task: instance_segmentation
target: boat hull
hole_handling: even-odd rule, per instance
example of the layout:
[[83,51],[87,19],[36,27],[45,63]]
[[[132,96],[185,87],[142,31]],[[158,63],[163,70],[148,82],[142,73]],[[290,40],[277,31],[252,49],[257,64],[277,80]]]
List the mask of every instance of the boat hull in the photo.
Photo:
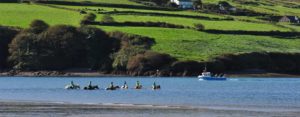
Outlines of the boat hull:
[[221,77],[199,77],[199,79],[206,80],[213,80],[222,81],[227,80],[227,78]]

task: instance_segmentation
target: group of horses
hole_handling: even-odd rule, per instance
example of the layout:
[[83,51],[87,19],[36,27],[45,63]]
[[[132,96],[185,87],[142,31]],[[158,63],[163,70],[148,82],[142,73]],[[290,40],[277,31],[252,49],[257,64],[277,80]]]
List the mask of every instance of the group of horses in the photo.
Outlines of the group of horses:
[[[120,87],[121,86],[115,86],[114,87],[113,82],[111,82],[110,86],[104,89],[107,90],[116,90],[121,88],[122,89],[127,89],[129,88],[126,82],[123,83],[125,84]],[[71,83],[65,86],[65,89],[81,89],[79,84],[74,84],[72,80]],[[86,90],[96,90],[100,89],[98,85],[92,85],[91,80],[89,84],[89,85],[84,87],[83,89]],[[159,86],[161,85],[156,85],[155,81],[152,86],[153,91],[154,90],[162,88]],[[142,84],[141,86],[137,80],[137,83],[134,88],[135,89],[141,89],[143,88]]]

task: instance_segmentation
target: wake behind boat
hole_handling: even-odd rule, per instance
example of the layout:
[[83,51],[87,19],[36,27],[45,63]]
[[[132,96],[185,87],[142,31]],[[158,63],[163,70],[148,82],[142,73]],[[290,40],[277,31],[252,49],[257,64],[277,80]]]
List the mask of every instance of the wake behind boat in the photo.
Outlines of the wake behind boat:
[[198,76],[199,80],[222,80],[220,81],[228,80],[226,79],[228,78],[224,77],[224,74],[216,75],[212,75],[211,72],[207,72],[206,67],[205,68],[201,75]]

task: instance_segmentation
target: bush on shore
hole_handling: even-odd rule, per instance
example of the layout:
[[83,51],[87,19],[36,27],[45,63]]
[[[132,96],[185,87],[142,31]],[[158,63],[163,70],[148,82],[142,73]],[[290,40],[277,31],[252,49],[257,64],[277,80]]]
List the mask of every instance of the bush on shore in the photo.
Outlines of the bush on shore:
[[149,51],[151,47],[155,43],[154,39],[147,37],[119,32],[113,32],[107,33],[95,27],[87,26],[76,27],[67,25],[60,25],[50,26],[44,22],[39,20],[34,20],[31,24],[29,28],[21,30],[17,28],[5,27],[0,26],[0,70],[7,69],[32,70],[61,70],[77,68],[89,68],[94,70],[105,71],[109,73],[126,73],[130,72],[141,73],[140,75],[150,75],[154,73],[158,70],[165,76],[171,75],[176,76],[195,76],[201,73],[205,65],[208,70],[214,73],[220,73],[228,71],[240,71],[257,69],[270,72],[293,73],[300,73],[300,53],[257,52],[247,53],[227,54],[217,57],[209,61],[202,62],[192,61],[176,61],[176,59],[167,54],[153,52]]
[[176,60],[176,59],[167,54],[163,54],[155,52],[150,51],[146,51],[146,52],[141,54],[137,54],[137,55],[130,58],[128,62],[127,67],[128,71],[144,72],[151,71],[155,71],[157,70],[169,68],[170,64],[174,61]]
[[10,43],[17,33],[19,33],[20,29],[11,27],[8,27],[0,26],[0,70],[5,69],[7,69],[8,65],[7,63],[7,59],[9,55],[8,48],[9,43]]
[[118,52],[114,53],[114,61],[112,65],[115,70],[117,70],[126,71],[127,67],[127,64],[129,60],[129,58],[138,54],[143,53],[147,50],[155,43],[154,39],[137,35],[128,34],[120,32],[111,32],[109,35],[113,38],[114,38],[120,41],[120,49]]
[[[112,67],[108,65],[112,60],[109,56],[113,51],[115,41],[109,37],[105,32],[97,28],[86,26],[80,27],[78,28],[73,26],[65,25],[58,25],[47,28],[47,25],[39,21],[34,21],[30,28],[26,29],[21,32],[15,37],[10,45],[9,52],[10,50],[10,55],[9,59],[13,68],[23,70],[58,70],[70,68],[85,67],[89,67],[93,69],[108,69]],[[45,25],[32,25],[37,23],[35,22],[40,22],[36,24],[43,24]]]

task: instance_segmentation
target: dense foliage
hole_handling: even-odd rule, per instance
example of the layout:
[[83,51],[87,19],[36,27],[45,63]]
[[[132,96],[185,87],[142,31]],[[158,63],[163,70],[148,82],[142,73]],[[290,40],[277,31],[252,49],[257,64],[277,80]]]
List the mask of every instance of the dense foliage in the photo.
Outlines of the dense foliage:
[[143,53],[147,50],[155,43],[154,40],[154,39],[137,35],[128,34],[120,32],[113,32],[109,35],[113,38],[118,39],[121,43],[120,48],[121,48],[118,52],[114,54],[114,59],[115,57],[113,64],[112,64],[114,69],[123,71],[127,70],[127,64],[130,58],[131,57],[141,53]]
[[[100,29],[86,26],[77,28],[72,26],[64,25],[58,25],[47,28],[47,25],[41,21],[33,21],[30,28],[24,30],[15,37],[10,45],[10,50],[11,55],[9,59],[12,63],[12,66],[17,69],[26,70],[57,70],[70,68],[83,67],[99,68],[108,67],[103,64],[109,61],[109,55],[113,50],[113,46],[114,41],[108,37],[108,35]],[[37,22],[46,25],[33,25]]]
[[8,46],[11,41],[14,37],[19,31],[19,29],[8,27],[6,27],[0,26],[0,71],[1,69],[5,69],[7,68],[7,64],[8,50]]
[[[151,47],[155,43],[154,39],[147,37],[119,32],[115,32],[107,33],[98,28],[87,26],[76,27],[67,25],[59,25],[51,26],[40,20],[34,20],[30,25],[30,27],[19,32],[19,29],[5,27],[1,27],[0,39],[1,69],[6,69],[8,64],[6,60],[8,56],[11,67],[10,69],[29,70],[61,70],[79,68],[89,68],[95,70],[111,72],[112,71],[127,71],[127,73],[134,75],[151,75],[156,74],[170,76],[174,75],[179,76],[186,76],[197,75],[206,66],[211,71],[215,73],[221,73],[225,71],[261,70],[272,72],[297,73],[300,71],[300,62],[299,60],[300,54],[296,53],[280,53],[270,52],[266,53],[260,52],[233,54],[227,54],[205,62],[189,61],[178,61],[169,55],[150,51]],[[7,54],[9,49],[10,55]]]
[[141,54],[137,54],[136,56],[131,57],[129,61],[128,62],[127,69],[130,71],[136,71],[141,72],[154,71],[163,69],[167,69],[174,60],[175,62],[175,58],[174,58],[167,54],[162,54],[154,52],[149,51],[145,51],[147,52]]

